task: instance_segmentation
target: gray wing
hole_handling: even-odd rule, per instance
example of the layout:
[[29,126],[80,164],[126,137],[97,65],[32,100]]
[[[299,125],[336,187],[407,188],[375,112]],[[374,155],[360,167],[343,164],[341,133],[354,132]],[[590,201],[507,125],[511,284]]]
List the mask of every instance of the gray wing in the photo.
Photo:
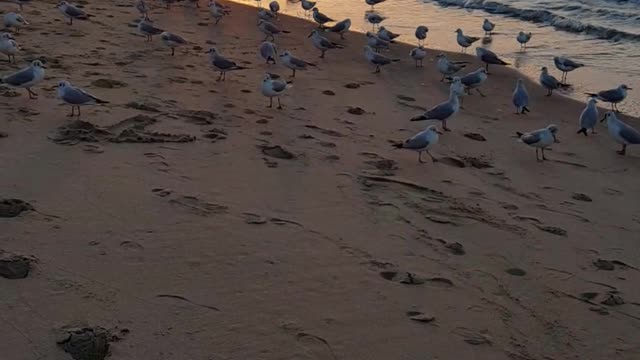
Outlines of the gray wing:
[[463,39],[464,38],[466,42],[471,43],[475,42],[475,41],[479,40],[479,38],[470,36],[463,35]]
[[447,64],[447,72],[451,72],[453,73],[457,72],[466,66],[467,65],[459,65],[449,61]]
[[266,30],[271,33],[276,34],[280,32],[280,29],[279,29],[274,25],[272,23],[266,22],[264,24]]
[[541,134],[538,132],[531,132],[533,133],[528,133],[521,136],[521,138],[522,142],[528,145],[531,145],[537,143],[541,140]]
[[372,53],[373,56],[372,57],[371,62],[376,65],[385,65],[391,63],[391,60],[388,58],[384,56],[377,53]]
[[78,104],[76,105],[84,104],[96,101],[99,101],[96,97],[86,92],[81,89],[75,88],[67,88],[63,94],[62,99],[66,102],[72,104]]
[[320,45],[325,48],[333,48],[335,47],[333,43],[327,39],[323,37],[320,37]]
[[477,73],[471,73],[466,75],[461,78],[461,82],[466,86],[471,86],[480,83],[480,78]]
[[161,33],[165,31],[164,30],[157,28],[149,24],[143,22],[140,26],[141,26],[140,29],[144,32],[150,34],[156,35]]
[[339,32],[344,30],[346,26],[346,24],[343,20],[342,22],[336,23],[336,24],[327,30],[334,32]]
[[426,148],[429,144],[429,142],[426,135],[426,131],[417,134],[407,140],[403,143],[403,147],[404,149],[408,149],[417,150]]
[[84,17],[86,16],[85,12],[73,6],[69,5],[67,5],[65,12],[68,16],[76,18],[80,17]]
[[482,61],[491,64],[502,64],[503,62],[496,54],[491,51],[487,50],[484,50],[486,51],[482,54],[481,59]]
[[627,142],[630,144],[640,144],[640,133],[635,129],[631,127],[626,124],[622,124],[623,126],[621,127],[619,135]]
[[318,12],[316,15],[319,20],[325,22],[333,21],[333,19],[329,18],[329,17],[322,13]]
[[177,35],[170,33],[169,34],[165,36],[165,40],[166,40],[174,42],[181,44],[186,44],[187,42],[185,39]]
[[453,109],[449,102],[445,102],[435,106],[435,107],[427,111],[425,115],[428,119],[432,119],[443,120],[447,118],[453,114]]
[[3,78],[3,82],[9,85],[14,86],[20,86],[27,83],[31,81],[35,78],[35,74],[32,68],[27,68],[7,76]]
[[274,91],[279,92],[280,92],[286,89],[286,82],[280,81],[272,81],[272,87]]
[[578,63],[570,59],[564,58],[561,61],[563,65],[569,67],[576,68],[584,66],[584,64]]
[[527,106],[529,98],[527,92],[521,89],[518,89],[513,95],[513,103],[514,105],[519,107],[523,106]]
[[620,92],[616,89],[610,89],[612,90],[607,90],[598,92],[598,97],[602,99],[607,101],[614,102],[620,101],[624,99],[621,92]]
[[559,87],[559,83],[557,79],[551,75],[541,76],[541,82],[544,87],[551,89],[556,89]]
[[299,68],[303,68],[306,67],[307,63],[304,61],[298,58],[291,56],[290,57],[290,63],[295,66]]
[[216,56],[213,61],[213,65],[218,68],[221,69],[226,70],[234,68],[238,65],[234,62],[222,57]]

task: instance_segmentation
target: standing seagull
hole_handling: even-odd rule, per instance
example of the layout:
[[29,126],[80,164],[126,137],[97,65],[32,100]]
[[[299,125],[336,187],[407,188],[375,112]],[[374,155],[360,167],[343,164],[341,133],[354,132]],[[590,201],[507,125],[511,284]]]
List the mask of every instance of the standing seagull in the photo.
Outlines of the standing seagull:
[[149,15],[149,7],[144,0],[136,0],[134,5],[140,14],[141,16],[141,18],[149,18],[148,13]]
[[622,149],[616,152],[621,155],[625,155],[627,145],[636,145],[640,144],[640,132],[617,118],[614,112],[608,110],[601,122],[607,121],[607,126],[610,136],[617,142],[622,145]]
[[563,73],[561,79],[562,83],[567,81],[567,74],[572,71],[578,68],[585,66],[584,64],[576,62],[565,57],[556,56],[554,59],[554,63],[557,68]]
[[184,46],[189,44],[189,42],[183,38],[175,34],[168,32],[165,31],[160,34],[160,38],[164,45],[170,48],[171,48],[171,56],[174,56],[176,47]]
[[375,26],[379,24],[387,18],[375,13],[368,13],[366,17],[367,21],[372,24],[373,29],[375,29]]
[[547,91],[547,96],[551,96],[554,90],[562,88],[568,87],[568,85],[564,84],[559,81],[553,76],[548,73],[547,67],[541,67],[541,73],[539,79],[540,83]]
[[57,6],[56,6],[59,10],[65,17],[69,19],[68,25],[72,25],[73,19],[84,20],[88,20],[89,15],[82,10],[73,5],[70,4],[65,1],[60,1]]
[[531,112],[528,108],[529,100],[529,96],[522,79],[517,79],[516,87],[512,96],[512,100],[513,104],[516,108],[516,114],[526,114],[526,112]]
[[[554,143],[558,142],[556,135],[558,131],[558,129],[556,125],[551,124],[545,128],[526,133],[517,132],[521,142],[525,144],[536,148],[536,160],[541,161],[547,160],[544,155],[544,151],[546,148]],[[542,159],[539,158],[539,149],[541,149]]]
[[427,51],[425,49],[422,45],[419,46],[411,50],[409,54],[410,56],[415,62],[416,67],[423,67],[423,60],[426,56],[427,55]]
[[216,48],[212,46],[207,52],[209,55],[209,61],[213,68],[220,73],[217,81],[226,81],[226,72],[230,71],[248,69],[245,67],[239,66],[234,62],[229,60],[222,56]]
[[267,41],[266,40],[270,39],[275,42],[275,35],[277,35],[281,33],[289,33],[289,31],[279,29],[277,26],[270,22],[263,20],[259,20],[258,25],[259,30],[266,35],[264,40]]
[[38,60],[34,60],[29,67],[23,69],[15,73],[6,76],[1,79],[0,83],[5,84],[11,87],[27,89],[30,99],[34,99],[37,98],[37,94],[31,90],[31,88],[41,82],[44,78],[45,72],[43,64]]
[[307,12],[311,10],[315,7],[316,3],[316,2],[305,0],[301,0],[301,6],[303,9],[306,15],[309,13]]
[[320,28],[324,27],[325,23],[334,21],[334,20],[324,14],[320,12],[318,8],[313,8],[312,11],[312,16],[314,20],[319,26]]
[[152,36],[157,35],[158,35],[164,32],[165,31],[161,29],[153,26],[147,17],[139,22],[137,26],[138,32],[146,37],[146,42],[151,42],[152,40]]
[[444,53],[441,53],[436,56],[438,59],[437,64],[437,68],[439,72],[443,75],[440,81],[444,81],[445,77],[454,74],[458,72],[462,69],[466,67],[467,62],[462,62],[450,61]]
[[269,108],[272,108],[273,104],[273,98],[276,97],[278,101],[278,109],[282,109],[280,97],[290,86],[287,82],[279,79],[273,79],[271,75],[268,73],[266,73],[262,83],[261,90],[262,94],[270,99],[270,103]]
[[259,21],[261,19],[266,21],[270,21],[274,19],[276,16],[276,14],[270,10],[264,9],[265,8],[260,8],[257,13]]
[[211,15],[215,20],[215,25],[216,25],[221,21],[223,17],[229,14],[229,11],[223,7],[217,4],[215,1],[211,0],[208,5],[209,10]]
[[389,42],[393,42],[394,39],[400,36],[401,35],[392,32],[388,30],[383,26],[381,26],[377,34],[377,36],[381,39]]
[[23,11],[23,5],[27,4],[31,4],[32,2],[32,0],[12,0],[12,2],[18,4],[19,6],[20,11]]
[[471,95],[470,90],[475,88],[478,93],[483,97],[486,96],[480,91],[479,87],[486,81],[488,77],[485,68],[481,68],[473,72],[467,74],[461,77],[461,83],[466,86],[467,94]]
[[275,1],[270,2],[269,5],[269,9],[270,9],[272,13],[274,13],[276,17],[277,17],[280,10],[280,6],[278,2],[274,0]]
[[532,34],[531,32],[527,33],[520,31],[516,38],[517,41],[520,45],[520,49],[522,50],[526,50],[526,45],[530,40],[532,36]]
[[5,14],[3,18],[3,22],[6,29],[12,28],[12,27],[16,29],[16,34],[18,34],[20,29],[24,26],[29,24],[22,16],[18,14],[13,12],[8,12],[10,13]]
[[339,22],[338,22],[329,28],[326,29],[326,31],[332,32],[340,34],[340,38],[344,40],[344,33],[348,32],[351,26],[351,20],[348,18]]
[[458,34],[457,35],[456,39],[458,44],[461,46],[463,54],[465,52],[467,48],[480,39],[479,37],[465,36],[462,30],[462,29],[459,28],[454,32]]
[[442,121],[442,126],[444,131],[451,131],[447,126],[447,120],[454,116],[460,109],[460,105],[459,101],[458,96],[455,89],[451,86],[449,94],[449,99],[446,101],[437,105],[431,109],[427,111],[422,115],[415,117],[411,118],[411,121],[433,120],[437,120]]
[[429,125],[425,130],[418,133],[413,136],[402,143],[394,144],[393,147],[401,149],[413,150],[419,153],[418,159],[419,163],[424,163],[421,158],[423,152],[426,152],[431,158],[433,162],[437,162],[437,159],[432,156],[429,152],[430,149],[438,143],[439,137],[437,130],[435,125]]
[[364,53],[365,57],[370,64],[376,66],[374,73],[380,73],[380,67],[391,63],[399,61],[399,59],[391,59],[383,55],[377,53],[369,46],[364,46]]
[[13,57],[13,63],[16,63],[15,55],[19,52],[20,48],[18,44],[12,36],[8,33],[0,33],[0,53],[8,56],[9,63],[11,63]]
[[92,105],[101,104],[106,104],[109,102],[100,99],[88,93],[82,89],[73,86],[67,81],[62,81],[58,84],[57,93],[58,97],[65,103],[71,106],[71,114],[67,115],[70,117],[73,117],[75,108],[79,109],[78,110],[77,116],[80,117],[80,106]]
[[382,39],[378,37],[378,36],[371,32],[367,32],[365,35],[367,38],[367,45],[376,50],[377,52],[382,49],[389,49],[389,42]]
[[485,18],[483,23],[482,27],[485,32],[485,36],[491,36],[491,32],[494,30],[495,26],[495,24]]
[[428,37],[427,36],[429,30],[427,26],[421,25],[417,27],[415,31],[415,36],[418,40],[418,45],[424,44],[424,40]]
[[577,132],[578,134],[582,133],[587,137],[587,130],[590,129],[592,134],[595,134],[595,127],[597,123],[598,117],[598,110],[596,105],[597,101],[593,98],[590,98],[586,106],[583,110],[580,116],[579,123],[580,128]]
[[343,48],[343,46],[332,42],[326,38],[320,35],[318,30],[314,29],[308,37],[312,39],[312,43],[321,53],[320,58],[324,58],[326,51],[330,49],[334,49],[338,48],[339,49]]
[[267,41],[265,41],[260,45],[259,50],[259,52],[262,58],[265,59],[267,64],[268,64],[273,61],[273,64],[276,64],[276,57],[278,56],[277,52],[277,48],[275,44],[271,42]]
[[371,11],[375,10],[374,9],[374,6],[383,2],[387,0],[365,0],[365,2],[366,4],[371,6]]
[[493,52],[487,49],[480,47],[476,47],[476,55],[481,61],[485,63],[487,72],[488,73],[490,64],[497,65],[510,65],[501,59]]
[[307,66],[316,66],[316,65],[305,61],[292,55],[289,51],[285,51],[282,55],[280,55],[283,65],[288,68],[292,70],[292,77],[295,77],[297,70],[306,70]]
[[621,102],[626,98],[628,90],[632,90],[633,89],[624,84],[623,84],[614,89],[600,91],[597,93],[587,93],[587,95],[598,98],[600,101],[611,103],[612,111],[620,112],[618,111],[617,104]]

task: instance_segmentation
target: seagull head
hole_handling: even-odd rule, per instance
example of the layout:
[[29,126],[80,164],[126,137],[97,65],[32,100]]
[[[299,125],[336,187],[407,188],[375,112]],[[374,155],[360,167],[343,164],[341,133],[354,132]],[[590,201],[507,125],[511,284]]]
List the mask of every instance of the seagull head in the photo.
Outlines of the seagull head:
[[612,111],[607,111],[604,116],[602,120],[599,122],[603,122],[606,120],[608,124],[609,122],[610,121],[617,121],[617,118],[614,112]]
[[597,103],[597,101],[595,97],[590,97],[588,101],[589,106],[590,105],[593,105]]
[[68,5],[69,4],[65,1],[59,1],[57,5],[56,4],[55,8],[64,7]]
[[265,73],[263,80],[263,82],[271,81],[272,79],[272,77],[270,73]]
[[309,38],[318,33],[317,29],[313,29],[309,35],[308,34],[308,38]]
[[425,129],[428,131],[438,132],[437,130],[437,126],[435,125],[430,125]]
[[629,87],[625,84],[620,85],[620,88],[624,90],[631,90],[633,89]]
[[5,40],[10,40],[8,39],[14,40],[13,36],[9,33],[1,33],[0,35],[0,39]]
[[285,51],[279,56],[282,57],[289,57],[291,55],[289,51]]
[[546,127],[546,129],[552,134],[554,141],[554,142],[558,143],[559,142],[557,138],[558,128],[555,124],[551,124]]
[[319,12],[318,8],[313,8],[312,11],[315,15],[316,14]]
[[35,60],[31,62],[31,67],[36,68],[46,68],[40,60]]
[[442,53],[440,53],[435,57],[440,58],[445,58],[445,59],[447,58],[446,54]]
[[458,34],[462,34],[463,33],[462,29],[459,28],[454,31],[454,32]]
[[211,47],[206,53],[213,55],[214,55],[218,54],[218,50],[214,47]]
[[374,37],[374,34],[372,32],[368,31],[365,35],[369,38]]
[[548,73],[548,69],[546,66],[541,68],[541,72],[544,74],[547,74]]
[[67,87],[69,87],[71,86],[70,82],[66,81],[63,80],[58,83],[58,87],[59,89],[63,89]]

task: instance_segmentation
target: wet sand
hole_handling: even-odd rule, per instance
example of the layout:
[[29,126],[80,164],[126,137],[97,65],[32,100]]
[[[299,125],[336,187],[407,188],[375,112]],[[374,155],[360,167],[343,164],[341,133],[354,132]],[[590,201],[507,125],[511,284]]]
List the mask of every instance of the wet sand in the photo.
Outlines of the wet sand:
[[[296,18],[280,17],[279,26],[292,32],[276,40],[281,50],[287,49],[318,66],[297,73],[292,89],[282,99],[284,110],[269,109],[259,87],[265,70],[289,77],[289,70],[264,63],[255,53],[264,36],[255,29],[255,9],[231,3],[233,14],[214,27],[205,8],[154,9],[156,25],[184,36],[198,46],[177,51],[174,58],[156,37],[150,45],[129,26],[137,14],[127,1],[107,1],[85,7],[97,17],[68,27],[46,2],[24,9],[33,24],[16,38],[25,50],[18,60],[22,67],[26,55],[48,58],[47,80],[34,89],[41,97],[29,101],[25,91],[1,91],[0,152],[0,198],[26,201],[0,203],[0,259],[23,255],[31,265],[28,277],[10,280],[0,276],[0,354],[11,360],[68,359],[69,335],[60,339],[59,329],[93,327],[93,337],[107,329],[112,359],[630,359],[640,357],[636,334],[640,325],[640,266],[638,186],[640,149],[630,147],[625,158],[614,153],[619,148],[600,125],[596,136],[575,135],[582,104],[560,96],[546,97],[542,88],[527,82],[532,99],[530,115],[516,116],[510,100],[517,72],[497,67],[482,90],[488,97],[470,96],[433,153],[441,162],[418,164],[416,154],[392,149],[391,143],[403,140],[428,125],[407,120],[445,99],[449,91],[435,71],[433,51],[418,70],[406,56],[410,48],[399,44],[390,54],[403,60],[374,75],[362,56],[363,35],[347,34],[343,50],[329,51],[324,61],[305,37],[314,26]],[[63,78],[111,102],[108,106],[83,108],[82,124],[67,119],[68,106],[60,106],[53,87]],[[538,128],[557,123],[560,142],[547,155],[551,161],[537,163],[533,150],[516,141],[515,132]],[[229,73],[223,84],[207,66],[207,40],[229,57],[252,69]],[[19,68],[0,62],[0,75]],[[350,108],[362,108],[360,116],[349,112]],[[635,126],[639,121],[621,116]]]

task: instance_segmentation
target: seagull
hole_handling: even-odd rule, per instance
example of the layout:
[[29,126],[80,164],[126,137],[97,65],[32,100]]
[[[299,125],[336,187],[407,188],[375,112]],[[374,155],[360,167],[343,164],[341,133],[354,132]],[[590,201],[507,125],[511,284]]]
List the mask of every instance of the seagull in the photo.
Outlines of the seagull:
[[326,31],[332,32],[340,34],[340,38],[344,40],[344,33],[348,32],[351,26],[351,19],[348,18],[339,22],[338,22],[331,27],[327,28]]
[[73,19],[84,20],[88,20],[89,15],[88,15],[82,10],[73,5],[70,4],[65,1],[60,1],[56,7],[58,8],[63,15],[69,19],[68,25],[72,25]]
[[531,111],[528,109],[529,101],[529,96],[525,86],[522,79],[517,79],[516,87],[513,93],[512,98],[513,105],[516,107],[516,114],[525,114]]
[[259,30],[265,34],[266,35],[264,40],[271,38],[272,41],[275,41],[275,35],[282,33],[289,33],[289,31],[283,30],[281,30],[275,25],[274,24],[264,20],[259,20],[258,25]]
[[367,40],[367,45],[376,50],[377,53],[381,49],[389,49],[389,42],[381,39],[378,36],[371,32],[367,32],[366,34]]
[[271,42],[267,41],[265,41],[260,45],[259,50],[259,52],[262,58],[265,59],[267,64],[268,64],[273,61],[273,64],[276,64],[276,57],[278,56],[277,52],[277,48],[275,44]]
[[301,5],[306,15],[310,9],[311,10],[315,7],[316,3],[316,2],[305,0],[301,0]]
[[325,23],[335,21],[324,14],[320,12],[318,8],[313,8],[312,11],[312,16],[315,22],[319,24],[319,28],[320,26],[322,28]]
[[461,46],[463,54],[465,52],[467,48],[480,39],[479,37],[465,36],[462,30],[462,29],[459,28],[454,32],[458,34],[457,35],[456,39],[458,44]]
[[289,83],[279,79],[274,79],[271,74],[267,73],[264,77],[262,84],[261,89],[263,95],[270,98],[270,103],[269,108],[272,108],[273,104],[273,98],[276,97],[278,101],[278,109],[282,109],[280,100],[280,96],[290,87]]
[[411,121],[433,120],[437,120],[442,121],[443,130],[450,131],[450,130],[447,126],[447,120],[451,118],[459,111],[460,107],[458,96],[455,89],[451,87],[449,94],[449,99],[446,101],[437,105],[431,109],[427,111],[422,115],[415,117],[411,118]]
[[165,31],[160,34],[160,38],[163,43],[168,47],[171,48],[171,55],[174,56],[176,47],[184,46],[189,44],[189,42],[183,38],[175,34],[168,32]]
[[261,20],[270,21],[276,17],[276,14],[270,10],[264,9],[265,8],[260,8],[257,13],[259,21],[261,18]]
[[577,132],[578,134],[582,133],[587,137],[587,130],[590,129],[592,134],[595,134],[595,127],[597,123],[598,117],[598,110],[596,104],[597,102],[595,98],[590,98],[587,103],[580,116],[579,123],[580,128]]
[[8,12],[10,13],[5,14],[3,18],[4,27],[8,29],[12,27],[16,29],[16,34],[18,34],[21,27],[25,25],[29,25],[29,24],[22,16],[18,14],[13,12]]
[[145,36],[146,36],[146,41],[151,43],[152,39],[153,34],[154,35],[158,35],[164,32],[165,31],[161,29],[153,26],[148,18],[145,18],[138,23],[137,28],[139,33]]
[[578,68],[585,66],[584,64],[576,62],[565,57],[556,56],[554,59],[554,64],[559,70],[563,72],[562,76],[561,81],[566,82],[567,80],[567,74],[572,71]]
[[453,77],[452,82],[450,86],[450,90],[452,90],[459,98],[461,105],[461,109],[462,107],[462,98],[465,94],[465,91],[466,87],[462,82],[460,77],[456,76],[457,77]]
[[367,21],[372,24],[372,25],[375,29],[375,25],[379,24],[387,18],[375,13],[368,13],[366,17]]
[[415,31],[415,36],[418,40],[418,45],[419,45],[423,44],[425,39],[427,38],[427,34],[429,30],[427,27],[428,26],[421,25],[417,27]]
[[427,51],[425,49],[422,45],[419,46],[411,50],[409,54],[412,59],[415,60],[416,67],[422,67],[423,65],[423,60],[426,56],[427,55]]
[[326,50],[338,48],[339,49],[343,48],[343,46],[332,42],[326,38],[320,35],[318,30],[314,29],[308,37],[312,39],[312,44],[321,51],[320,58],[324,58]]
[[419,155],[418,158],[419,163],[424,163],[421,158],[423,152],[426,152],[431,158],[433,162],[437,162],[437,159],[432,156],[429,152],[430,149],[438,143],[439,137],[437,130],[435,125],[429,125],[425,130],[418,133],[413,136],[402,143],[394,144],[393,147],[395,148],[411,150],[418,152]]
[[209,10],[211,15],[215,20],[215,21],[216,26],[222,19],[222,18],[230,13],[228,9],[226,9],[222,6],[217,4],[215,1],[211,0],[208,5]]
[[23,5],[27,4],[31,4],[32,2],[32,0],[12,0],[12,2],[18,4],[19,6],[20,11],[23,11]]
[[144,0],[136,0],[134,5],[140,14],[141,16],[141,18],[150,18],[148,17],[149,11],[149,7]]
[[374,6],[383,2],[387,0],[365,0],[365,2],[366,4],[371,6],[371,11],[375,10],[374,9]]
[[80,106],[102,104],[106,104],[109,102],[100,99],[88,93],[82,89],[77,87],[72,86],[68,81],[61,81],[58,85],[57,90],[57,94],[60,99],[65,103],[71,105],[72,112],[68,116],[73,118],[75,108],[79,109],[78,110],[77,116],[80,117]]
[[0,33],[0,53],[8,56],[8,62],[11,63],[13,57],[13,63],[16,63],[15,55],[19,52],[20,48],[18,44],[12,36],[8,33]]
[[482,27],[485,32],[485,36],[491,36],[491,32],[494,30],[495,26],[495,24],[485,18],[483,23]]
[[487,49],[480,47],[476,47],[476,54],[479,59],[486,64],[487,75],[488,73],[490,64],[499,65],[511,65],[501,59],[493,52]]
[[610,136],[617,142],[622,145],[622,149],[616,152],[621,155],[625,155],[627,145],[636,145],[640,144],[640,132],[627,124],[618,119],[613,111],[608,111],[605,115],[601,122],[607,121],[607,126]]
[[199,0],[189,0],[190,2],[195,4],[197,8],[200,8]]
[[632,90],[633,89],[624,84],[623,84],[614,89],[600,91],[597,93],[587,93],[587,95],[598,98],[600,101],[611,103],[612,111],[620,112],[618,111],[617,104],[621,102],[626,98],[628,90]]
[[377,36],[381,39],[389,42],[393,42],[394,39],[400,36],[399,34],[396,34],[388,30],[383,26],[381,26],[377,34]]
[[398,59],[391,59],[383,55],[377,53],[369,46],[367,44],[364,48],[365,59],[371,64],[377,67],[374,73],[380,73],[380,67],[394,62],[401,61]]
[[[536,160],[541,161],[547,160],[544,155],[544,150],[549,146],[553,144],[558,142],[556,135],[558,131],[558,129],[556,125],[551,124],[545,128],[526,133],[517,132],[521,142],[525,144],[536,148]],[[538,153],[541,148],[542,158],[540,160]]]
[[521,50],[526,50],[526,45],[530,40],[532,36],[532,34],[531,32],[527,33],[520,31],[516,38],[517,42],[521,44],[520,45]]
[[437,68],[439,72],[443,75],[441,81],[444,81],[445,77],[454,74],[458,72],[462,69],[466,67],[467,62],[462,62],[450,61],[444,53],[441,53],[437,55],[438,60],[437,63]]
[[269,9],[270,9],[272,13],[274,13],[276,17],[277,17],[280,10],[280,6],[278,2],[277,1],[273,1],[269,3]]
[[230,71],[248,69],[245,67],[239,66],[234,62],[229,60],[222,56],[216,48],[212,46],[207,52],[209,55],[209,61],[213,68],[220,73],[217,81],[226,81],[226,72]]
[[546,96],[551,96],[554,90],[569,87],[569,85],[560,82],[553,76],[548,73],[547,67],[541,67],[541,73],[539,79],[541,85],[548,91]]
[[467,94],[471,95],[470,89],[475,88],[478,93],[483,97],[486,96],[481,92],[479,88],[488,78],[486,70],[483,67],[473,72],[467,74],[461,77],[461,82],[466,86]]
[[293,71],[292,77],[295,77],[296,71],[299,70],[306,70],[307,66],[316,66],[315,64],[307,62],[303,60],[292,55],[289,51],[285,51],[280,55],[283,65]]
[[0,83],[5,84],[11,87],[27,89],[30,99],[35,99],[38,95],[30,89],[44,79],[45,72],[45,68],[40,60],[34,60],[29,66],[15,73],[5,76],[1,79]]

